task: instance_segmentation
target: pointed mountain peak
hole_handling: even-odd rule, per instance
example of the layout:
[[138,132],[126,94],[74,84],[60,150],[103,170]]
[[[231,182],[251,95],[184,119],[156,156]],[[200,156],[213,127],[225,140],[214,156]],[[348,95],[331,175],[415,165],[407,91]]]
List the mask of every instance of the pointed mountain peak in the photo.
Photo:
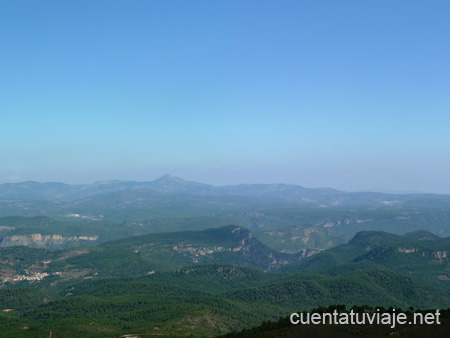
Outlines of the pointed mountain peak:
[[166,174],[153,181],[154,182],[186,182],[185,180],[179,177],[175,176],[171,174]]
[[188,194],[204,192],[210,190],[210,186],[204,184],[191,181],[187,181],[179,177],[169,174],[167,174],[151,182],[151,188],[157,191],[169,193],[181,193]]

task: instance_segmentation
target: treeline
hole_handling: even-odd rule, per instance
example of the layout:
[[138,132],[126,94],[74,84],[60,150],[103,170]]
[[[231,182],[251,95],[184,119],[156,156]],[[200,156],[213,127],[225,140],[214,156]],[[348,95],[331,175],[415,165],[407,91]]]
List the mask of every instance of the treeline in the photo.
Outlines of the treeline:
[[51,293],[33,288],[17,288],[15,289],[0,289],[0,309],[6,312],[12,311],[19,312],[27,310],[56,299],[57,297]]
[[[255,327],[237,332],[233,332],[223,335],[217,338],[262,338],[269,337],[273,338],[282,337],[298,337],[302,336],[313,337],[346,337],[351,332],[354,334],[361,333],[356,336],[378,337],[385,336],[385,333],[392,328],[388,325],[349,325],[336,325],[324,324],[316,325],[312,324],[308,325],[291,324],[290,316],[282,317],[277,321],[263,321],[260,326]],[[308,313],[334,313],[335,310],[339,313],[350,313],[351,310],[355,313],[374,313],[375,311],[381,313],[405,313],[410,318],[415,313],[436,313],[436,309],[420,310],[415,310],[411,307],[404,311],[402,309],[390,307],[386,308],[382,306],[373,307],[368,305],[354,306],[349,308],[342,304],[325,307],[319,307],[312,310]],[[415,337],[443,337],[442,332],[448,332],[450,325],[450,308],[440,311],[441,325],[409,325],[414,328],[409,331],[407,325],[401,329],[394,330],[396,336]],[[301,311],[297,313],[307,314],[307,311]]]

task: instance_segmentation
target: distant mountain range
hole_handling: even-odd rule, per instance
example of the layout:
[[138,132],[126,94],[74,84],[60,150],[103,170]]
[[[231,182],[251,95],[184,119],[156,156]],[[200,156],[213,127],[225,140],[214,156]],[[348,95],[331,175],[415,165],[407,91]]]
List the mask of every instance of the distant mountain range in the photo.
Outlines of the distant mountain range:
[[70,201],[84,199],[95,196],[103,196],[109,200],[122,199],[136,195],[152,196],[158,199],[165,196],[182,195],[218,197],[229,196],[237,196],[251,198],[255,198],[258,203],[265,201],[288,203],[296,206],[313,207],[334,207],[339,206],[343,207],[360,206],[397,206],[440,207],[450,207],[450,195],[424,194],[391,194],[372,192],[346,192],[328,188],[306,188],[301,186],[288,184],[247,184],[220,186],[215,186],[189,181],[170,175],[166,175],[153,181],[145,182],[124,181],[116,180],[83,185],[71,185],[53,182],[43,183],[29,181],[20,183],[6,183],[0,185],[0,200],[65,201]]

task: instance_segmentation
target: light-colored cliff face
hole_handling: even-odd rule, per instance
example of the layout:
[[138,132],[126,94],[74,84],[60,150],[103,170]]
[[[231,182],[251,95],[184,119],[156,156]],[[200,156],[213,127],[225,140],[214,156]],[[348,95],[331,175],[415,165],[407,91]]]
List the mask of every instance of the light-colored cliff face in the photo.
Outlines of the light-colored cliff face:
[[448,261],[450,258],[450,251],[448,250],[434,251],[425,251],[415,248],[397,248],[397,251],[402,253],[409,254],[417,254],[423,257],[427,257],[427,258],[436,260],[441,261]]
[[438,259],[441,260],[446,260],[450,258],[450,251],[435,251],[434,253],[433,251],[433,256]]
[[63,248],[77,246],[85,244],[87,242],[93,242],[98,240],[99,236],[74,236],[68,237],[57,234],[47,234],[45,235],[37,233],[35,234],[5,236],[0,244],[0,247],[19,246],[21,245],[30,247],[39,248]]

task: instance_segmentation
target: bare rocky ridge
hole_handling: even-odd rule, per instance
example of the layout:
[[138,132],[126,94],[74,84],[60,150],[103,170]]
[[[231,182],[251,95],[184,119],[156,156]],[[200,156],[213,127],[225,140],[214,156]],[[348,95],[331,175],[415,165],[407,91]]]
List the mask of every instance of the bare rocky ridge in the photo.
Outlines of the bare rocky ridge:
[[94,242],[98,240],[99,236],[64,236],[57,234],[44,234],[37,233],[33,234],[5,236],[0,243],[0,247],[20,246],[21,245],[30,247],[35,248],[63,248],[75,246],[79,246],[86,242]]

